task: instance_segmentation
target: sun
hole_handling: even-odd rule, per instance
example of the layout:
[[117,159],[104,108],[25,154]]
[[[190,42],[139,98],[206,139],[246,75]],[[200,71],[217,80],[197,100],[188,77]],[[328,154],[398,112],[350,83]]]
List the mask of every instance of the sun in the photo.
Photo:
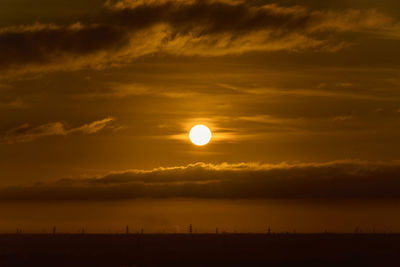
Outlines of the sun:
[[192,143],[198,146],[203,146],[209,143],[211,139],[212,135],[211,131],[210,130],[207,126],[203,125],[196,125],[190,130],[189,137]]

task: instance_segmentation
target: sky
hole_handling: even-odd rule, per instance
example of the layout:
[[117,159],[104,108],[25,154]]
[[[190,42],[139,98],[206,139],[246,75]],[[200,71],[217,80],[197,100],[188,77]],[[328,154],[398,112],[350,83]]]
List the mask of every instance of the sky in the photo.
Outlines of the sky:
[[[309,1],[299,0],[268,1],[264,0],[90,0],[86,1],[68,0],[1,0],[0,14],[0,201],[5,209],[16,203],[91,202],[132,201],[151,198],[166,204],[176,198],[195,199],[204,203],[215,201],[225,208],[236,201],[250,201],[314,199],[312,206],[320,200],[342,201],[346,199],[371,201],[400,200],[400,51],[400,3],[396,0]],[[198,124],[208,125],[213,135],[210,143],[201,147],[193,145],[188,138],[189,129]],[[189,209],[187,202],[181,209]],[[393,212],[388,208],[387,217]]]

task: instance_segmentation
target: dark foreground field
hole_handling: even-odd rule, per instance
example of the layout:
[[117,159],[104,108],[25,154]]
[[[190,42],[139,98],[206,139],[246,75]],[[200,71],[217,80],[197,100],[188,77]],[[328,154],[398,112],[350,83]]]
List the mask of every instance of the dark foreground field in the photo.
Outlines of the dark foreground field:
[[183,234],[158,234],[132,235],[93,234],[25,235],[0,235],[0,266],[400,266],[400,235],[385,234],[280,234],[272,235],[250,234],[220,234],[216,235],[200,234],[187,235]]

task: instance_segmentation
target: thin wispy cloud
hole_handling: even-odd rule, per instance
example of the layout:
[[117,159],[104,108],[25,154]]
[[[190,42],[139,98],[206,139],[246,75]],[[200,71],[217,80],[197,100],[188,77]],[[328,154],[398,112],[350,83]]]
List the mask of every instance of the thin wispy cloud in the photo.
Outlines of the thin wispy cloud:
[[9,109],[25,109],[29,107],[30,106],[21,99],[22,98],[18,98],[10,101],[0,102],[0,108]]
[[74,128],[69,128],[62,122],[52,122],[44,124],[37,126],[32,126],[27,123],[11,129],[7,131],[4,134],[0,136],[0,142],[9,144],[18,143],[29,142],[39,138],[50,136],[65,136],[73,133],[94,134],[102,130],[106,127],[109,127],[114,120],[112,117],[108,117],[101,120],[96,121]]

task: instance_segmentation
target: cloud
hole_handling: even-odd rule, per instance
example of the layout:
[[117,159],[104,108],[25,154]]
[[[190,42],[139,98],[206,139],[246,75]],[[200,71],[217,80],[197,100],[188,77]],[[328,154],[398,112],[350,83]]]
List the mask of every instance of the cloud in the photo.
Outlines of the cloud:
[[353,116],[352,115],[349,115],[345,116],[337,116],[333,117],[333,121],[347,121],[353,119]]
[[[389,101],[393,100],[393,96],[391,97],[384,96],[373,94],[366,92],[362,94],[354,92],[349,91],[335,90],[335,87],[325,88],[326,84],[320,84],[318,89],[296,89],[274,88],[256,87],[252,86],[249,88],[233,86],[228,84],[219,84],[217,85],[223,88],[227,88],[237,93],[249,94],[252,95],[268,95],[287,96],[291,95],[296,96],[315,96],[319,97],[340,98],[344,98],[362,100],[372,100]],[[339,85],[342,87],[350,87],[349,83],[343,83]],[[321,88],[324,88],[322,91]]]
[[249,2],[220,0],[208,1],[181,0],[177,1],[152,1],[107,1],[102,16],[91,19],[92,23],[75,23],[70,25],[40,24],[0,28],[0,69],[11,71],[46,71],[56,69],[65,69],[72,70],[86,67],[101,68],[123,64],[141,56],[159,53],[188,56],[218,56],[256,51],[269,51],[286,50],[297,51],[307,49],[335,51],[346,46],[348,42],[338,37],[341,32],[366,32],[378,35],[398,33],[398,23],[391,18],[374,10],[346,10],[342,11],[320,10],[312,10],[298,6],[280,6],[275,4],[261,5],[249,4]]
[[52,122],[37,126],[32,126],[27,123],[17,127],[9,130],[4,134],[0,136],[0,143],[7,143],[9,144],[25,142],[29,142],[42,137],[59,135],[60,136],[64,135],[68,135],[72,133],[78,132],[86,134],[93,134],[98,132],[110,125],[110,123],[114,121],[114,119],[108,116],[107,118],[89,123],[76,128],[72,128],[68,129],[63,122]]
[[83,125],[80,127],[68,130],[70,131],[68,132],[81,132],[87,134],[93,134],[98,132],[105,128],[107,126],[113,121],[114,121],[114,118],[108,117],[107,118],[97,121],[92,122],[88,124]]
[[264,114],[262,115],[245,116],[241,116],[237,119],[239,120],[246,121],[263,124],[286,124],[284,125],[290,124],[288,125],[298,124],[302,123],[305,120],[302,118],[282,118]]
[[338,199],[351,198],[355,199],[400,198],[400,163],[375,163],[352,160],[321,163],[292,163],[270,164],[248,163],[230,164],[226,163],[218,164],[195,163],[184,166],[152,169],[148,171],[142,170],[132,170],[111,173],[101,177],[81,179],[63,179],[50,183],[41,183],[30,186],[21,186],[9,187],[0,189],[0,201],[20,201],[24,200],[35,201],[87,201],[133,199],[138,198],[177,198],[175,197],[246,199],[250,198],[281,199]]
[[0,108],[9,109],[25,109],[29,107],[21,98],[16,98],[16,99],[6,102],[0,102]]

